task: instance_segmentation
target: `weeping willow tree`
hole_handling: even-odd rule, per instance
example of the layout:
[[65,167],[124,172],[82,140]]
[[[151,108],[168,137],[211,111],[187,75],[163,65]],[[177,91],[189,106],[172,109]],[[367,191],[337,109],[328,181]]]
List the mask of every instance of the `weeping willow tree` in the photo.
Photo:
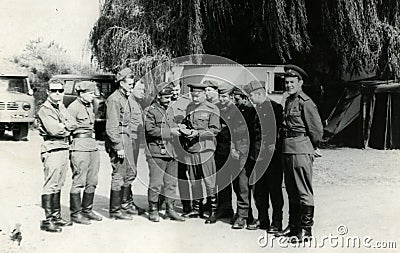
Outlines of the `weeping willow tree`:
[[376,71],[378,76],[385,78],[400,78],[400,0],[322,0],[318,1],[304,0],[132,0],[105,0],[102,4],[100,16],[91,33],[91,44],[94,55],[102,67],[107,70],[117,69],[123,66],[130,66],[139,74],[143,73],[159,63],[171,58],[183,55],[204,53],[221,55],[242,63],[281,63],[292,62],[300,64],[309,69],[323,69],[331,75],[339,77],[344,73],[356,74],[363,71]]

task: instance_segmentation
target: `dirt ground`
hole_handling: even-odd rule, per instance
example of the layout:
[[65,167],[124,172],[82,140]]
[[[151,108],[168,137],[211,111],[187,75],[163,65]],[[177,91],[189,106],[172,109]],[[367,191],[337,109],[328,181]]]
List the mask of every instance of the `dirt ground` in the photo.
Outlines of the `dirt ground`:
[[[0,142],[0,160],[1,164],[0,191],[0,252],[189,252],[291,252],[294,246],[279,242],[271,236],[265,237],[264,231],[232,230],[227,221],[220,221],[212,225],[205,225],[202,219],[192,219],[182,223],[164,220],[157,224],[149,222],[146,215],[136,216],[133,221],[115,221],[108,218],[108,201],[111,169],[107,155],[102,146],[99,182],[95,202],[95,211],[104,217],[103,221],[94,223],[90,226],[76,225],[66,228],[59,235],[39,231],[39,223],[44,214],[40,206],[40,198],[43,175],[39,154],[41,139],[36,132],[31,132],[27,142],[14,142],[7,134]],[[364,150],[344,148],[322,149],[323,158],[316,158],[314,172],[314,184],[316,208],[314,231],[315,245],[302,247],[299,252],[365,252],[365,248],[370,247],[369,252],[380,252],[380,247],[382,252],[396,252],[394,246],[399,247],[400,204],[398,200],[400,181],[400,151]],[[134,182],[135,202],[142,207],[147,208],[146,187],[149,172],[142,152],[139,159],[138,180]],[[63,216],[69,218],[69,189],[71,182],[70,171],[62,194]],[[21,224],[22,238],[20,247],[8,238],[16,224]],[[362,241],[360,247],[345,242],[353,238]],[[284,225],[287,221],[287,207],[285,198],[284,217]],[[333,239],[333,241],[324,241],[324,237]]]

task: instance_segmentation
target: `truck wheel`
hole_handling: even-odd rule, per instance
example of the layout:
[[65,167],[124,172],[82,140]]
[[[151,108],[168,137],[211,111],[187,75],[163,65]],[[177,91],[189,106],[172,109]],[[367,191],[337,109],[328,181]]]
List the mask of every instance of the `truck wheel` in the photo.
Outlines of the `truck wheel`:
[[23,140],[27,140],[29,126],[28,123],[20,123],[22,124],[18,124],[13,130],[13,136],[16,141]]

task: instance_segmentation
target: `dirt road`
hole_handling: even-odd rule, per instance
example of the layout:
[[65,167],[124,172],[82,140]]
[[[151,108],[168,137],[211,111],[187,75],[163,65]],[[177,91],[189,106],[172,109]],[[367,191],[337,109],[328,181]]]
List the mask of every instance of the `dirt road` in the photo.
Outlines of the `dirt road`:
[[[101,167],[95,205],[95,211],[104,216],[103,221],[95,223],[89,226],[77,225],[64,229],[61,234],[50,234],[39,230],[39,222],[43,217],[43,212],[40,206],[40,198],[43,175],[39,154],[41,139],[36,132],[30,132],[29,142],[14,142],[8,135],[0,141],[0,160],[1,164],[0,195],[0,252],[186,252],[285,252],[292,251],[292,246],[284,244],[280,245],[272,237],[264,238],[264,231],[232,230],[227,222],[218,222],[213,225],[204,225],[204,220],[192,219],[182,223],[164,220],[157,224],[149,222],[146,216],[138,216],[132,221],[114,221],[108,218],[108,201],[111,169],[107,154],[101,150]],[[346,240],[357,237],[368,242],[374,252],[378,251],[377,247],[390,246],[388,242],[396,242],[399,248],[400,204],[398,200],[400,181],[400,151],[394,151],[342,149],[322,149],[323,157],[316,160],[314,173],[316,212],[314,234],[317,249],[303,248],[300,252],[365,252],[366,245],[346,248]],[[139,159],[139,179],[134,184],[135,201],[142,207],[147,207],[147,191],[145,185],[148,181],[147,166],[142,152]],[[62,195],[63,215],[69,218],[69,189],[71,181],[70,171]],[[17,223],[21,224],[22,240],[20,247],[9,239],[9,235]],[[339,237],[332,242],[323,241],[324,236]],[[287,221],[287,205],[284,206],[284,225]],[[382,249],[382,252],[395,252],[395,249]],[[379,241],[387,243],[378,245]],[[265,239],[270,240],[268,246]]]

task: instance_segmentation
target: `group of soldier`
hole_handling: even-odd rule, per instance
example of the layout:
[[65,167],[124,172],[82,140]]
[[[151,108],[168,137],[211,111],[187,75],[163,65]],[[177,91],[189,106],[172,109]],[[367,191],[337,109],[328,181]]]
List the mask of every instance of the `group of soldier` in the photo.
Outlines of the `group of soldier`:
[[[133,215],[143,214],[145,210],[136,205],[133,200],[132,184],[137,175],[138,157],[141,140],[145,143],[145,153],[149,171],[148,200],[148,219],[153,222],[160,222],[160,210],[165,203],[165,217],[182,222],[189,218],[205,218],[205,224],[212,224],[221,219],[230,219],[233,229],[263,229],[277,236],[287,236],[296,241],[303,241],[310,237],[313,223],[314,209],[312,181],[312,166],[316,149],[322,136],[322,125],[316,106],[302,90],[303,79],[308,75],[298,66],[286,65],[285,70],[285,83],[288,96],[283,106],[269,99],[264,85],[257,81],[252,81],[240,88],[206,79],[201,83],[189,83],[190,94],[181,94],[181,82],[161,83],[156,85],[156,94],[152,104],[143,110],[138,102],[145,97],[145,84],[140,80],[136,80],[130,68],[122,69],[115,78],[120,87],[106,100],[106,132],[105,149],[109,155],[112,169],[109,215],[112,219],[131,220]],[[53,80],[48,87],[48,98],[38,112],[40,134],[44,139],[41,152],[45,178],[42,197],[42,206],[45,211],[45,219],[41,221],[41,229],[50,232],[61,232],[61,227],[75,223],[90,224],[92,220],[99,221],[103,218],[92,211],[100,164],[98,147],[94,138],[94,115],[92,102],[97,84],[87,81],[76,84],[78,98],[66,108],[62,104],[63,83]],[[70,162],[72,170],[72,184],[70,192],[70,221],[62,219],[60,209],[60,194]],[[289,201],[289,224],[284,230],[282,225],[283,217],[282,212],[284,203],[282,188],[284,178]],[[175,210],[175,203],[179,199],[182,204],[182,215]],[[237,200],[236,213],[232,205],[232,188]],[[258,217],[254,217],[251,202],[253,198]],[[271,221],[268,213],[270,200],[272,207]]]

